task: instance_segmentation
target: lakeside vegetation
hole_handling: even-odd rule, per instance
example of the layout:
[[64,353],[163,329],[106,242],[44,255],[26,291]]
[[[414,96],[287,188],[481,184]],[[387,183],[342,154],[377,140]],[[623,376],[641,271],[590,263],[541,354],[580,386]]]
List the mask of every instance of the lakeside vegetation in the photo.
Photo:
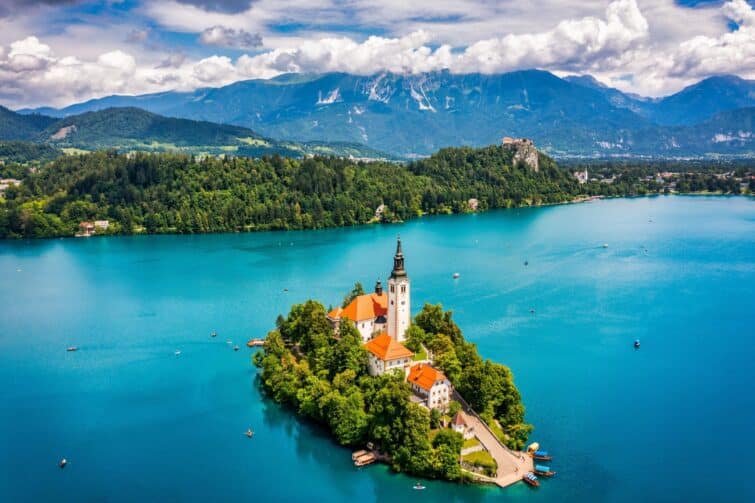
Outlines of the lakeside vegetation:
[[[200,158],[182,154],[120,154],[110,150],[83,155],[68,155],[35,167],[2,166],[3,173],[22,180],[21,186],[8,188],[0,202],[0,238],[33,238],[74,236],[81,221],[110,220],[109,234],[237,232],[264,230],[309,229],[407,220],[426,214],[443,214],[566,202],[585,196],[620,196],[662,193],[667,189],[653,180],[642,180],[628,167],[608,183],[599,179],[580,185],[571,172],[541,153],[538,172],[513,161],[513,151],[497,145],[483,148],[447,148],[426,159],[404,164],[377,161],[365,162],[332,157],[288,158],[276,155],[259,158]],[[693,173],[679,183],[679,191],[716,190],[739,194],[742,184],[721,185],[720,178],[710,173]],[[747,174],[752,175],[752,168],[741,167]]]
[[[263,351],[254,354],[254,364],[260,368],[260,384],[269,397],[295,411],[298,415],[324,425],[340,445],[361,446],[371,442],[389,458],[390,466],[397,471],[419,476],[456,481],[467,480],[461,469],[460,458],[464,440],[460,434],[439,426],[441,415],[436,409],[432,412],[409,400],[411,392],[402,372],[373,377],[367,372],[367,353],[353,324],[341,322],[339,337],[335,335],[327,318],[325,306],[311,300],[294,306],[286,317],[279,316],[276,329],[268,334]],[[411,327],[413,344],[423,341],[435,348],[436,363],[473,407],[489,418],[498,420],[509,433],[506,442],[512,448],[522,447],[532,426],[524,423],[524,408],[508,367],[481,358],[474,344],[466,342],[450,311],[444,311],[440,305],[425,305]],[[458,404],[452,404],[452,409],[458,409]]]

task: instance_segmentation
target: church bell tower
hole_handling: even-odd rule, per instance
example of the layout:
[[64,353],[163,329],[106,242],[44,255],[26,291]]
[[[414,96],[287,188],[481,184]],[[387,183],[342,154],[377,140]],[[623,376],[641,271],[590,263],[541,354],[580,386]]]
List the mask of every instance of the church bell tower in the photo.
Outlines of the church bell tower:
[[387,332],[389,336],[400,342],[405,341],[405,333],[410,324],[410,283],[404,267],[404,257],[400,237],[398,237],[393,269],[388,281],[388,302],[387,325]]

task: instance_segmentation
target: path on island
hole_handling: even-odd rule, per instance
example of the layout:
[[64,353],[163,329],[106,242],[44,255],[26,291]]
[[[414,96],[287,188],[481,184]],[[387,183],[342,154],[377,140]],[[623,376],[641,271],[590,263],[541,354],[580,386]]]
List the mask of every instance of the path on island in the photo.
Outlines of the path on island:
[[502,488],[521,481],[523,475],[534,470],[534,460],[524,452],[513,451],[507,448],[469,406],[458,393],[454,391],[455,399],[462,404],[467,415],[468,424],[473,428],[475,436],[496,461],[497,465],[497,471],[494,482]]

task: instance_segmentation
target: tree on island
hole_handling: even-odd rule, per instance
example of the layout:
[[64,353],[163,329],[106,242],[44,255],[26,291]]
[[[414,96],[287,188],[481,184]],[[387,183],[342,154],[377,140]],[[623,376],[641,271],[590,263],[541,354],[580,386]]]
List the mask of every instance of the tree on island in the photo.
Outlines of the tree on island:
[[342,307],[345,308],[357,297],[365,293],[361,282],[357,281],[354,286],[352,290],[345,296],[342,303]]

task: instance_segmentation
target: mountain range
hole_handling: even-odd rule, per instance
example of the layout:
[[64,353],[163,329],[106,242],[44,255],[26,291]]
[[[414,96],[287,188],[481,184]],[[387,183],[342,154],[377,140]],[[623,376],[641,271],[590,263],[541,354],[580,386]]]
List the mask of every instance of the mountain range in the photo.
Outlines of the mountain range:
[[161,151],[179,150],[191,153],[226,154],[257,156],[276,153],[295,157],[311,154],[380,158],[387,156],[362,144],[315,142],[280,141],[266,138],[245,127],[166,117],[134,107],[110,108],[57,118],[39,114],[21,114],[0,106],[0,141],[23,141],[54,146],[62,149],[87,150],[114,148],[121,150]]
[[109,96],[59,109],[45,108],[19,111],[62,117],[115,107],[137,107],[161,115],[245,127],[267,137],[299,141],[362,143],[375,150],[406,157],[424,156],[444,146],[497,144],[503,136],[532,138],[538,147],[557,157],[654,156],[658,157],[755,156],[753,124],[755,113],[755,82],[732,76],[714,76],[661,99],[644,98],[607,87],[589,76],[560,78],[546,71],[528,70],[499,74],[455,74],[445,71],[413,75],[383,73],[366,77],[340,73],[316,74],[286,74],[272,79],[241,81],[219,88],[206,88],[188,92],[166,92],[136,96]]

